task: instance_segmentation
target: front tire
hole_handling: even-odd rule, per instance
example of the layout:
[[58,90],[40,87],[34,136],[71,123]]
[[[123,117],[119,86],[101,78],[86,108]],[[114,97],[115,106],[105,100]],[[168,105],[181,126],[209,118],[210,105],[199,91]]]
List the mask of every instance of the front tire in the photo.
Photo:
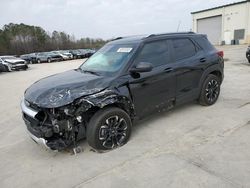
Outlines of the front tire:
[[114,107],[110,107],[108,108],[100,109],[99,111],[95,113],[93,117],[91,119],[87,127],[87,138],[88,144],[92,147],[97,150],[111,150],[126,144],[130,137],[132,127],[132,123],[130,118],[128,114],[126,112],[119,108]]
[[47,60],[48,63],[51,63],[51,59],[49,57]]
[[220,89],[221,81],[217,76],[211,74],[209,75],[208,75],[203,84],[202,89],[200,94],[199,103],[204,106],[208,106],[212,105],[216,102],[218,98],[220,93]]
[[10,66],[6,65],[4,65],[5,69],[5,72],[12,72],[12,70]]

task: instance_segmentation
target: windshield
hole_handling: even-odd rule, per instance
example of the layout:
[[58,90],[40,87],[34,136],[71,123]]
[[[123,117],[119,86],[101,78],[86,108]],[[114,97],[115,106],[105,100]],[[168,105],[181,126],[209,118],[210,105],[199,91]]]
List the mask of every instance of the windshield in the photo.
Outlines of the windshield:
[[120,70],[128,61],[131,57],[136,48],[136,44],[109,44],[111,45],[106,45],[97,52],[89,59],[83,64],[81,65],[80,69],[83,71],[90,71],[100,73],[106,73],[108,74],[116,72]]

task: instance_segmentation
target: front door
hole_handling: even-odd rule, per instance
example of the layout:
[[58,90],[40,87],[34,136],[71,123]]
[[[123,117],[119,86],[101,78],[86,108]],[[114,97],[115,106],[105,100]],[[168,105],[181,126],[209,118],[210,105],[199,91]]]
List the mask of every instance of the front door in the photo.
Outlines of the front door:
[[153,64],[153,70],[149,72],[144,73],[140,73],[139,78],[130,77],[129,86],[133,97],[133,101],[135,106],[136,113],[139,118],[143,116],[148,115],[149,113],[169,104],[175,96],[175,91],[176,79],[174,71],[168,66],[171,64],[172,58],[170,54],[168,40],[162,40],[160,41],[155,41],[144,44],[139,53],[135,59],[133,66],[135,66],[140,62],[147,62]]

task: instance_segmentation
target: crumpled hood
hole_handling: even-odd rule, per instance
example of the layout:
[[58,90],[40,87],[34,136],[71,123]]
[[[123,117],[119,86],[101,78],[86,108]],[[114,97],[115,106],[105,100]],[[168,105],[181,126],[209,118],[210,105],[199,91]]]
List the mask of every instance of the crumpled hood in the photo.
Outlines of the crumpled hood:
[[74,100],[84,96],[97,93],[103,90],[108,87],[112,79],[113,78],[107,77],[99,76],[87,73],[85,73],[75,70],[71,70],[65,72],[50,76],[42,79],[36,82],[27,89],[24,96],[27,101],[32,103],[40,107],[45,108],[55,108],[63,106],[72,103]]

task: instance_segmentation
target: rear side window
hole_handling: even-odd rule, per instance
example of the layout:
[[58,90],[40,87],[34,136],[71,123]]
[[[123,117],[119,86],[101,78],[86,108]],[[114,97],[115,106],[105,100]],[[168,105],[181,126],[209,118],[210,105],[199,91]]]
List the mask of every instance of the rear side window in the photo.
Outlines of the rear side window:
[[135,60],[136,64],[140,62],[147,62],[152,64],[154,68],[155,67],[160,66],[168,63],[170,59],[169,49],[168,48],[167,41],[165,40],[160,40],[162,41],[158,41],[147,43],[146,43],[141,51]]
[[196,48],[192,41],[189,39],[173,39],[173,47],[175,52],[175,56],[176,60],[181,60],[192,56],[196,54]]
[[207,38],[208,37],[202,36],[198,37],[194,40],[200,45],[198,46],[201,46],[203,50],[207,50],[210,51],[215,50],[215,47],[211,44]]

